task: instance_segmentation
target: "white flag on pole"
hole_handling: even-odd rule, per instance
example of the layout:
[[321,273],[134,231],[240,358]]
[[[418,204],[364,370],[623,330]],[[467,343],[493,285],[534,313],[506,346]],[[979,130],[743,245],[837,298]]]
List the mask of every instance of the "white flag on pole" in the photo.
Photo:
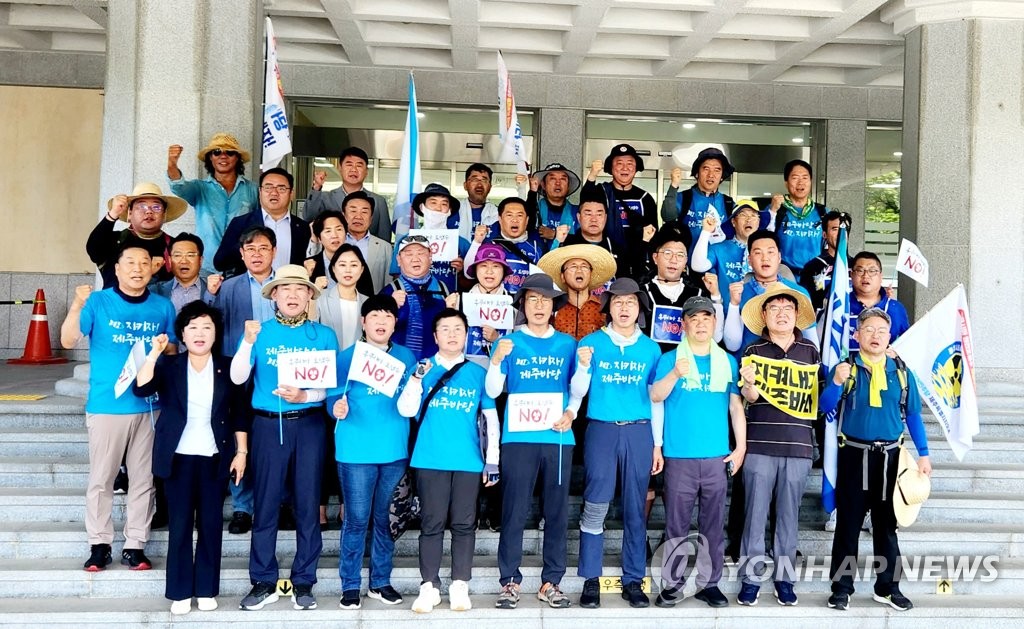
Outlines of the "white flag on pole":
[[262,151],[261,170],[265,171],[278,165],[284,156],[291,152],[292,148],[291,144],[289,126],[287,121],[276,50],[276,44],[271,19],[266,17],[266,64],[264,110],[262,137]]
[[412,200],[422,190],[418,140],[418,113],[413,76],[410,72],[408,86],[409,99],[406,125],[398,177],[394,212],[396,244],[412,229],[415,215],[411,207]]
[[926,287],[928,286],[929,276],[929,265],[927,260],[916,245],[912,242],[904,238],[901,243],[897,259],[896,270],[911,278]]
[[971,326],[964,285],[958,285],[894,343],[893,347],[914,374],[921,397],[930,408],[941,426],[954,453],[959,461],[973,445],[973,437],[980,432],[975,381]]
[[519,174],[525,175],[529,174],[526,162],[526,155],[511,85],[507,69],[499,50],[497,54],[498,86],[499,114],[499,134],[502,144],[502,149],[497,162],[502,163],[515,163]]

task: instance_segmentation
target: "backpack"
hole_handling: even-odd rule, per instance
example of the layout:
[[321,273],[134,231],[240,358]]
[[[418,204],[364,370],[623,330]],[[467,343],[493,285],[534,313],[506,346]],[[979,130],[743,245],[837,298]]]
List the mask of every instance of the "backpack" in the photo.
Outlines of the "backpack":
[[[440,291],[433,291],[429,290],[423,291],[415,291],[420,292],[427,294],[440,294],[442,298],[447,297],[450,293],[450,291],[445,283],[440,281],[436,281],[440,287]],[[403,291],[408,292],[398,277],[394,277],[390,283],[390,285],[394,291]]]
[[[856,387],[856,376],[859,368],[851,356],[846,359],[851,364],[851,371],[850,376],[843,385],[843,391],[838,405],[837,428],[837,432],[841,434],[842,430],[842,421],[847,399]],[[900,383],[901,391],[899,404],[902,419],[906,422],[907,414],[909,389],[908,385],[907,368],[904,361],[898,356],[893,359],[897,367],[897,376]]]

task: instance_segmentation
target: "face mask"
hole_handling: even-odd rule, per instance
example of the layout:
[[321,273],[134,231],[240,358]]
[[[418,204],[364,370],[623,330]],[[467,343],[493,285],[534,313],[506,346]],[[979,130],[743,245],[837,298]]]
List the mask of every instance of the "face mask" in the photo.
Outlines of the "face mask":
[[447,229],[447,224],[448,214],[444,212],[440,212],[427,208],[425,205],[421,204],[420,208],[423,215],[423,229]]

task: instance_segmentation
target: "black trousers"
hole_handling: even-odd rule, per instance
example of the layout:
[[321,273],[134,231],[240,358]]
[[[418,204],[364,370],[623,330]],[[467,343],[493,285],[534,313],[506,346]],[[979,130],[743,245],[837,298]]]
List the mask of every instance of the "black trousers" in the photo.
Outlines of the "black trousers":
[[422,582],[432,582],[436,588],[440,588],[439,572],[443,554],[443,544],[445,525],[449,521],[452,534],[451,548],[452,580],[470,581],[475,547],[476,521],[476,504],[482,481],[482,473],[416,469],[416,487],[421,509],[421,528],[419,538],[419,565]]
[[[182,600],[194,597],[216,597],[219,593],[223,521],[222,508],[227,478],[218,478],[219,454],[211,457],[174,454],[171,473],[164,481],[168,505],[168,543],[165,597],[171,600]],[[192,532],[194,527],[198,529],[198,537],[193,557]]]
[[503,493],[502,528],[499,540],[498,555],[499,578],[502,585],[512,582],[522,583],[520,568],[523,552],[523,532],[532,507],[534,490],[539,474],[542,488],[541,511],[545,520],[543,550],[542,583],[559,584],[566,571],[568,503],[573,446],[561,445],[561,482],[559,486],[559,445],[536,443],[505,443],[501,450],[501,483]]
[[336,495],[341,503],[341,489],[337,470],[335,446],[335,428],[338,420],[326,412],[323,413],[325,434],[321,484],[320,505],[325,506],[329,504],[329,499]]
[[[863,490],[863,450],[847,445],[838,449],[836,491],[837,520],[831,555],[830,574],[833,592],[853,594],[855,572],[858,559],[858,540],[865,514],[870,508],[872,519],[873,555],[883,564],[876,570],[875,593],[881,596],[888,596],[899,583],[895,579],[896,566],[901,562],[896,530],[897,524],[892,506],[892,500],[898,468],[899,449],[895,448],[886,452],[868,451],[868,491]],[[885,457],[889,457],[888,476],[883,479]],[[882,500],[883,481],[886,489],[886,500]]]

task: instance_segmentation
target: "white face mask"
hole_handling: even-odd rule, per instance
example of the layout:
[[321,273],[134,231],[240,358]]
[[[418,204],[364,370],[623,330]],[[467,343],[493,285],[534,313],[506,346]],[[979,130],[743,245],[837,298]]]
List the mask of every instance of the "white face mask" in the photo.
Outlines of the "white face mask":
[[421,204],[420,209],[422,211],[423,219],[423,229],[447,229],[447,220],[450,214],[443,212],[439,212],[428,208],[423,204]]

